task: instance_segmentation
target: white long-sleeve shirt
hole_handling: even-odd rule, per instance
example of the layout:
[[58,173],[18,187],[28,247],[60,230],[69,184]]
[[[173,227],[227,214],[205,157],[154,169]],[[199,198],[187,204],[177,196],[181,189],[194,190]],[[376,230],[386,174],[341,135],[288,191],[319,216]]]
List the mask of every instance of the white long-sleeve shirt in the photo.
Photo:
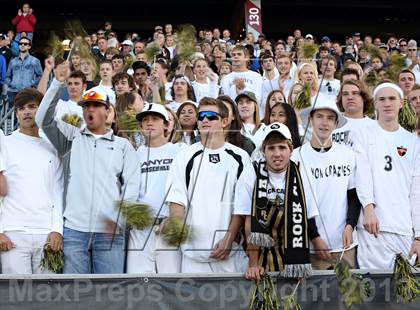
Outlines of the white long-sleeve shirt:
[[[420,194],[420,138],[400,127],[396,132],[390,132],[383,129],[378,122],[373,122],[366,130],[355,139],[354,147],[356,151],[367,159],[368,166],[365,172],[370,175],[371,182],[371,186],[365,186],[363,189],[365,193],[361,194],[357,188],[359,198],[363,204],[362,197],[368,194],[372,197],[376,206],[375,211],[379,221],[380,230],[405,235],[414,235],[420,238],[420,204],[419,200]],[[363,212],[359,221],[359,226],[362,226]]]
[[21,231],[19,232],[46,234],[53,231],[62,234],[63,230],[62,203],[63,188],[61,163],[53,146],[44,138],[39,138],[26,135],[16,131],[5,138],[5,146],[3,151],[5,166],[5,174],[8,184],[8,193],[3,201],[3,205],[0,210],[0,232],[9,231]]

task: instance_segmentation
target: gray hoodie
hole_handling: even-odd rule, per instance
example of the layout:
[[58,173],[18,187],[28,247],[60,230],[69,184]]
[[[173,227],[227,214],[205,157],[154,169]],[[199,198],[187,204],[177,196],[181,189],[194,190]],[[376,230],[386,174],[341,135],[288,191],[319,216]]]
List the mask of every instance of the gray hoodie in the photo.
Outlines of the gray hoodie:
[[123,222],[118,217],[117,205],[121,199],[135,201],[139,195],[140,170],[135,150],[128,140],[114,135],[110,128],[104,136],[97,139],[87,128],[80,129],[62,121],[54,119],[55,109],[60,96],[59,90],[63,85],[58,80],[54,79],[44,97],[36,114],[36,121],[39,127],[43,129],[50,142],[54,145],[63,160],[64,172],[64,227],[84,232],[110,232],[108,225],[109,220],[115,222]]

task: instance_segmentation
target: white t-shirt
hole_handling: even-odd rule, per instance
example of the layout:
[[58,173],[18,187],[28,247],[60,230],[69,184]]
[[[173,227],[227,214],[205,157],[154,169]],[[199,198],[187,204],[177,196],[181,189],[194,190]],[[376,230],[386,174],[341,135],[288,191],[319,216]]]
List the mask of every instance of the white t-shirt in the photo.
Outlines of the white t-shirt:
[[63,186],[61,162],[54,147],[46,139],[29,136],[16,131],[5,138],[5,147],[2,151],[4,156],[5,168],[4,176],[5,174],[8,184],[8,193],[3,201],[3,205],[0,209],[0,232],[5,231],[19,231],[29,233],[47,234],[53,230],[62,234],[63,227],[62,206]]
[[165,189],[167,176],[172,162],[175,156],[182,148],[185,144],[177,144],[167,143],[159,147],[148,147],[144,145],[140,146],[136,153],[139,160],[141,169],[140,178],[140,187],[138,200],[147,204],[152,208],[154,217],[158,217],[160,218],[168,216],[167,212],[167,208],[163,207],[165,200],[166,193],[164,191]]
[[116,103],[116,96],[115,92],[112,87],[113,86],[107,86],[102,84],[102,80],[100,83],[101,84],[96,87],[101,87],[103,90],[109,97],[110,102],[114,107]]
[[75,102],[71,100],[65,101],[60,99],[57,104],[55,114],[55,119],[60,121],[65,114],[74,115],[78,115],[82,120],[81,127],[84,127],[85,122],[84,121],[83,115],[83,111],[82,107]]
[[167,103],[165,106],[171,110],[176,113],[178,109],[181,105],[183,103],[179,103],[175,101],[170,101],[172,102]]
[[265,109],[267,101],[268,95],[271,91],[279,89],[278,77],[271,80],[267,79],[263,79],[261,101],[259,105],[260,117],[260,119],[263,119],[265,115]]
[[[173,162],[168,176],[167,187],[170,191],[165,201],[175,203],[185,207],[187,224],[192,225],[193,233],[193,239],[182,246],[183,254],[199,262],[208,262],[213,261],[209,256],[216,243],[224,237],[230,223],[233,210],[233,204],[237,181],[244,170],[250,163],[248,154],[243,150],[229,143],[218,149],[207,149],[200,143],[195,143],[179,152]],[[235,253],[234,249],[240,246],[234,243],[231,255]]]
[[263,133],[266,126],[264,123],[260,123],[260,126],[254,134],[253,133],[253,132],[255,128],[255,124],[248,123],[244,123],[243,126],[243,135],[248,138],[251,139],[254,144],[256,148],[254,149],[259,149],[259,147],[261,147],[264,137]]
[[219,90],[220,88],[217,83],[218,77],[216,80],[212,81],[208,78],[207,79],[207,83],[198,83],[197,81],[193,81],[192,84],[193,89],[195,94],[197,104],[203,97],[207,97],[216,98],[219,94]]
[[3,132],[0,128],[0,172],[4,171],[5,167],[4,159],[5,149],[5,137]]
[[346,124],[342,127],[333,131],[332,135],[332,139],[334,142],[351,146],[354,144],[352,139],[365,132],[367,127],[374,122],[373,120],[366,116],[366,117],[359,119],[345,117],[347,120]]
[[[341,251],[343,246],[342,237],[345,228],[348,208],[347,199],[347,191],[355,187],[354,182],[354,178],[356,167],[356,157],[353,151],[349,148],[343,145],[333,143],[331,149],[324,153],[318,152],[311,147],[310,143],[306,143],[293,151],[291,159],[296,162],[299,166],[302,178],[307,179],[309,187],[305,187],[305,195],[307,203],[308,214],[318,213],[315,219],[320,236],[326,243],[328,247],[334,251]],[[356,245],[355,239],[357,234],[353,234],[353,246]]]
[[319,79],[318,82],[318,87],[320,88],[320,92],[328,96],[330,96],[335,100],[337,97],[339,93],[340,89],[340,81],[336,79],[334,79],[330,81],[324,79],[321,85],[321,79]]
[[[366,172],[370,172],[372,183],[371,191],[376,205],[375,212],[378,218],[380,225],[380,230],[405,235],[413,235],[413,226],[416,231],[420,231],[420,221],[414,221],[415,218],[419,218],[420,206],[419,202],[411,202],[409,197],[413,194],[413,189],[416,188],[416,194],[419,198],[419,185],[413,183],[413,178],[420,176],[420,138],[400,127],[396,132],[390,132],[385,130],[375,121],[366,128],[363,135],[359,135],[355,141],[353,146],[357,152],[364,154],[367,158],[370,169]],[[363,213],[358,225],[362,224]]]
[[[247,169],[245,169],[238,181],[237,186],[238,189],[235,194],[234,214],[245,215],[251,215],[252,205],[253,192],[255,185],[256,179],[256,175],[255,170],[252,165],[249,165]],[[278,173],[269,172],[269,181],[267,184],[267,199],[274,199],[278,196],[282,205],[284,204],[285,188],[285,179],[286,171]]]
[[[171,94],[172,82],[166,82],[165,85],[165,98],[163,98],[167,101],[172,101],[173,99]],[[163,102],[163,99],[162,100]]]
[[221,86],[223,94],[227,95],[234,101],[238,94],[234,82],[235,79],[238,78],[244,79],[245,83],[245,88],[241,91],[249,91],[254,93],[256,97],[258,105],[261,101],[262,89],[262,84],[263,80],[261,75],[251,70],[249,70],[242,72],[232,72],[222,78],[221,82]]

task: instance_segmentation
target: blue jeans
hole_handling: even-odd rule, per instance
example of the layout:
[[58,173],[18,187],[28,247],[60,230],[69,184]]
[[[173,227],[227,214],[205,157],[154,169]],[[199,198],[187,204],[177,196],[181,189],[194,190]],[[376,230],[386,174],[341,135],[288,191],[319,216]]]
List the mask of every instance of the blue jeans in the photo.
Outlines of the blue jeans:
[[[28,32],[27,31],[26,36],[29,40],[31,40],[32,43],[33,39],[33,34],[32,32]],[[16,35],[15,40],[18,41],[20,40],[21,36],[21,32],[18,32]]]
[[124,259],[125,255],[124,250],[124,236],[104,233],[82,232],[64,227],[64,255],[65,263],[63,273],[68,274],[100,274],[123,273]]

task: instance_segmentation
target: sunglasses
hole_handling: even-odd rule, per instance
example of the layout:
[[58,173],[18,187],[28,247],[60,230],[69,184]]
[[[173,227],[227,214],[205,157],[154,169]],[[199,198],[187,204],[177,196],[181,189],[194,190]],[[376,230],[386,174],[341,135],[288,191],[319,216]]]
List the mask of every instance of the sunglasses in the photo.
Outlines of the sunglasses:
[[202,111],[198,113],[198,121],[202,121],[206,118],[210,121],[218,120],[221,115],[219,113],[212,111]]
[[101,101],[108,102],[108,98],[106,98],[102,95],[94,91],[89,91],[91,92],[88,92],[81,98],[85,101]]
[[19,45],[26,46],[30,46],[30,43],[20,42]]
[[417,49],[408,49],[408,51],[417,51]]

